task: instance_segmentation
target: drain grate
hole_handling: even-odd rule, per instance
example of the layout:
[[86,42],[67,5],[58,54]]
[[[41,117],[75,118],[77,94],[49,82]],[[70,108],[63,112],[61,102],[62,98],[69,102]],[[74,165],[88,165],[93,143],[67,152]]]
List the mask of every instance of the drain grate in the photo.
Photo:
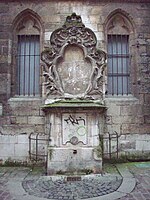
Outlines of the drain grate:
[[68,176],[67,179],[67,181],[72,181],[73,182],[77,181],[81,181],[81,177],[79,176]]

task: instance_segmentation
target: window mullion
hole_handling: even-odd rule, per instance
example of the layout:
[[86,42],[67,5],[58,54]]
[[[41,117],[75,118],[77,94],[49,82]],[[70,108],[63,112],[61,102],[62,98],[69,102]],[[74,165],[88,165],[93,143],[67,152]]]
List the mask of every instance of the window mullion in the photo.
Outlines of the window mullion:
[[36,45],[36,38],[34,36],[34,58],[33,67],[34,65],[33,70],[34,77],[33,82],[33,95],[35,95],[35,83],[36,85],[35,76],[35,59]]
[[[126,36],[126,54],[129,54],[129,52],[128,52],[128,37]],[[129,92],[129,76],[127,77],[127,96]],[[127,62],[127,73],[129,74],[129,66],[128,66],[128,62]],[[127,61],[129,61],[127,60]]]
[[[118,55],[118,41],[119,37],[116,35],[115,37],[116,41],[115,39],[116,47],[116,54]],[[117,57],[116,61],[117,69],[117,75],[118,73],[118,57]],[[117,96],[118,94],[118,75],[117,77]]]
[[26,82],[26,79],[25,81],[26,77],[26,73],[25,69],[26,63],[26,34],[25,36],[24,49],[24,63],[23,67],[24,65],[23,72],[24,70],[24,75],[23,84],[24,82],[23,87],[23,93],[24,97],[26,93],[25,90],[26,92],[26,86],[25,88],[26,84],[25,86]]
[[[123,58],[121,58],[121,68],[122,74],[123,74],[124,64],[123,62]],[[124,88],[123,83],[124,77],[122,75],[122,80],[121,78],[122,84],[122,96],[124,93]],[[122,34],[121,37],[121,56],[123,53],[123,48],[122,50],[123,43]]]
[[21,60],[21,42],[20,41],[21,39],[19,34],[18,39],[18,46],[17,53],[18,51],[17,62],[18,66],[17,71],[18,79],[17,92],[20,96],[20,81],[21,83],[20,78],[20,74]]
[[31,89],[30,76],[31,72],[30,69],[30,65],[31,59],[30,61],[31,53],[31,35],[28,36],[29,38],[28,37],[29,41],[29,65],[28,78],[29,78],[28,83],[28,97],[30,95]]
[[[111,40],[110,39],[111,48],[111,53],[113,53],[113,45],[112,34],[110,38]],[[114,93],[114,81],[113,77],[111,77],[112,79],[112,96]],[[112,74],[113,72],[113,56],[112,58]]]

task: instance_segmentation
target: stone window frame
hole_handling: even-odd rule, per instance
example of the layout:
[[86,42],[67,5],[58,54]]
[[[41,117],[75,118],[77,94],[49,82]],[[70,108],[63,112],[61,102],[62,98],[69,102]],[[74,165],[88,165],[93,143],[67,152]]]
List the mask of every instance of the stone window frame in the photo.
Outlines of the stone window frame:
[[[17,73],[17,52],[18,38],[19,28],[21,31],[21,23],[26,20],[30,20],[34,21],[35,28],[39,31],[40,41],[40,55],[41,53],[43,48],[44,38],[44,24],[42,20],[39,15],[32,10],[30,9],[25,9],[25,10],[19,13],[15,18],[12,25],[12,58],[11,79],[11,97],[24,98],[32,98],[33,97],[32,96],[27,96],[28,95],[23,96],[21,95],[17,95],[17,77],[16,79]],[[34,95],[33,98],[37,97],[39,97],[38,98],[42,96],[42,69],[41,64],[42,66],[41,58],[40,60],[40,82],[39,87],[40,85],[40,91],[39,95]],[[27,31],[26,33],[28,34]]]
[[[136,60],[137,54],[136,35],[136,27],[134,21],[130,15],[123,10],[121,9],[117,9],[113,11],[112,11],[107,17],[104,23],[104,29],[105,45],[106,53],[107,51],[107,36],[109,32],[109,28],[111,25],[111,24],[115,18],[116,17],[121,17],[124,21],[125,24],[123,25],[124,27],[122,28],[128,29],[129,41],[129,47],[130,61],[129,59],[130,81],[129,85],[130,89],[130,94],[126,95],[115,95],[107,94],[107,90],[106,92],[106,96],[107,98],[112,97],[138,97],[138,90],[137,77],[138,73]],[[123,31],[121,30],[120,34],[123,34]],[[107,76],[107,69],[106,71],[106,78]],[[108,80],[106,80],[106,81],[108,85]]]

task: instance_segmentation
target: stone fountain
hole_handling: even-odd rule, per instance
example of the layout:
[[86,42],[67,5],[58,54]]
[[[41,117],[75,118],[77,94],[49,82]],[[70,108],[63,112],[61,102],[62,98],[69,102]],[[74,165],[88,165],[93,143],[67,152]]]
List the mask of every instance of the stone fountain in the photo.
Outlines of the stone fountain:
[[105,52],[96,48],[97,44],[97,40],[94,32],[83,24],[81,17],[73,13],[72,15],[67,17],[63,26],[55,31],[51,34],[50,43],[41,54],[41,58],[44,64],[43,69],[44,82],[43,83],[44,98],[43,109],[45,113],[45,128],[46,134],[49,134],[48,155],[47,170],[48,174],[53,174],[59,171],[74,172],[86,169],[102,169],[102,154],[97,154],[96,147],[100,145],[99,137],[104,131],[104,118],[105,106],[103,101],[105,90],[105,81],[104,72],[106,64],[106,56]]

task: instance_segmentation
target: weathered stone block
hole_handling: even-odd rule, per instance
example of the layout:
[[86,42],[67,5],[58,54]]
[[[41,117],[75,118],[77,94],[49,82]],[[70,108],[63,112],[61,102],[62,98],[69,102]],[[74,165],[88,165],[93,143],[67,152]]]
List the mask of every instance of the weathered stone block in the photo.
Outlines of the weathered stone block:
[[91,24],[98,24],[99,22],[99,17],[96,16],[98,15],[90,15],[89,17]]
[[115,102],[113,105],[112,103],[110,104],[105,105],[108,107],[107,111],[107,115],[115,116],[119,116],[120,114],[120,110],[121,110],[120,106],[115,105]]
[[0,143],[3,144],[14,144],[18,142],[18,139],[16,135],[0,135]]
[[91,11],[91,15],[98,15],[99,16],[102,10],[102,7],[98,6],[99,7],[92,7]]
[[29,141],[26,142],[28,143],[22,143],[14,144],[14,158],[21,159],[19,160],[24,160],[23,157],[29,157],[28,151],[29,147],[28,149]]
[[107,129],[106,127],[107,130],[105,131],[110,133],[110,134],[114,132],[115,130],[120,136],[121,130],[121,125],[119,124],[114,124],[110,125],[107,125]]
[[7,135],[11,135],[26,134],[31,134],[29,133],[34,132],[34,125],[28,125],[24,124],[22,125],[15,124],[11,125],[7,126],[9,125],[3,125],[2,130],[1,129],[2,134]]
[[93,154],[93,148],[80,147],[70,148],[57,148],[49,147],[48,150],[48,171],[51,170],[56,173],[56,172],[60,170],[65,171],[70,171],[85,169],[92,169],[96,166],[99,165],[99,169],[103,168],[102,167],[102,161],[99,159],[98,161],[94,159]]
[[[1,32],[0,37],[0,39],[7,39],[9,35],[8,36],[8,32]],[[1,58],[2,58],[2,57],[1,56]]]
[[130,104],[132,105],[125,106],[121,106],[121,110],[120,114],[123,116],[126,115],[130,116],[131,115],[142,115],[142,106],[139,104]]
[[121,127],[121,134],[130,134],[139,133],[139,124],[122,124]]
[[4,4],[2,1],[0,8],[0,13],[2,14],[3,13],[4,14],[8,12],[9,12],[9,5],[8,4]]
[[132,117],[131,115],[127,116],[128,115],[120,116],[113,116],[112,119],[112,123],[117,124],[137,124],[135,123],[139,124],[144,123],[144,119],[143,116],[138,116],[134,114],[136,113],[133,113]]
[[[150,93],[149,95],[148,93],[144,95],[144,102],[145,104],[149,104],[150,106]],[[150,112],[149,111],[149,113],[150,113]]]
[[45,133],[45,124],[41,124],[43,125],[35,125],[34,130],[35,133]]
[[[95,31],[95,34],[97,38],[99,41],[103,41],[104,39],[104,33],[99,31]],[[102,45],[101,44],[101,46],[102,46]]]
[[127,140],[122,140],[120,141],[119,139],[119,151],[123,151],[129,149],[127,150],[131,149],[135,149],[135,141]]
[[11,114],[17,116],[30,116],[34,115],[39,116],[39,112],[41,104],[41,100],[36,98],[11,98],[10,100],[9,98],[9,103],[11,111]]
[[102,34],[98,32],[98,28],[96,22],[95,24],[93,23],[86,23],[86,27],[87,27],[94,31],[96,36],[98,40],[102,39],[102,37],[100,37],[101,35]]
[[150,107],[147,103],[147,105],[143,105],[142,107],[143,111],[143,115],[149,115],[150,113]]
[[12,124],[16,124],[16,117],[14,116],[10,116],[10,123]]
[[29,142],[28,135],[0,135],[0,149],[1,149],[0,153],[0,157],[4,159],[3,160],[11,159],[11,160],[15,159],[14,160],[20,159],[18,160],[26,160],[26,159],[28,156],[28,146]]
[[16,123],[19,124],[27,124],[28,120],[27,116],[19,116],[17,117],[16,118]]
[[14,144],[9,144],[4,143],[0,144],[0,149],[1,149],[0,153],[0,157],[3,158],[4,158],[4,160],[8,159],[9,158],[14,158]]
[[10,94],[10,74],[0,74],[0,87],[1,85],[0,90],[0,94]]
[[59,15],[45,15],[44,17],[43,15],[43,20],[46,21],[48,21],[50,23],[59,23],[61,20],[61,16]]
[[139,128],[139,133],[142,134],[150,134],[150,124],[142,124],[144,125],[140,125]]
[[9,65],[6,63],[0,63],[0,74],[7,74],[8,73]]
[[0,125],[2,126],[7,124],[8,126],[12,123],[10,123],[10,118],[11,117],[2,115],[1,117],[0,115]]
[[149,150],[150,152],[150,138],[148,139],[147,137],[147,140],[136,140],[136,150],[141,151],[145,151]]
[[45,122],[45,118],[40,116],[29,116],[28,119],[28,124],[36,124],[34,125],[44,124]]
[[146,124],[150,124],[150,115],[145,115],[144,117],[144,121]]

